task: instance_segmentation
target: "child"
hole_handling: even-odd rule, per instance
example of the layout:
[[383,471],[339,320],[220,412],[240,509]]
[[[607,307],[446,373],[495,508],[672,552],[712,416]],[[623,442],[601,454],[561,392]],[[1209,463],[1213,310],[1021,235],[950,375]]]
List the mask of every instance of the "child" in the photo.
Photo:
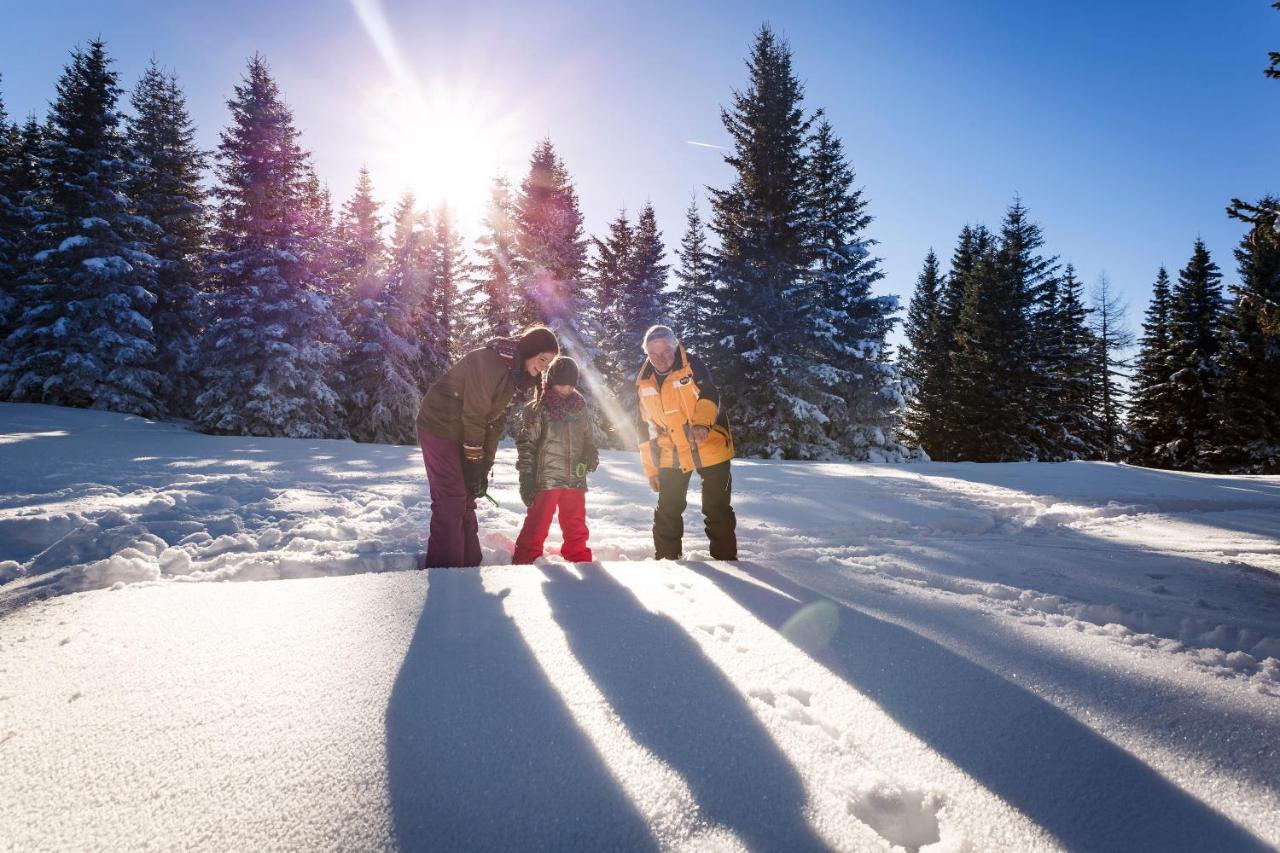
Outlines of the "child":
[[592,434],[592,426],[585,399],[575,389],[578,379],[578,367],[571,358],[560,356],[550,365],[542,391],[527,409],[523,426],[517,440],[521,497],[529,510],[515,546],[512,564],[529,564],[542,555],[544,542],[554,515],[558,514],[564,541],[561,553],[570,562],[590,562],[593,558],[587,543],[589,534],[585,517],[586,474],[598,467],[598,454]]

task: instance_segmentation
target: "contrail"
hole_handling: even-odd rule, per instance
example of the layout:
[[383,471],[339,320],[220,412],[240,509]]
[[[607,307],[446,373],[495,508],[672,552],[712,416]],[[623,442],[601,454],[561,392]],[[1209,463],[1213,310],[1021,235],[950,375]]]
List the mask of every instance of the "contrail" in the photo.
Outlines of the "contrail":
[[726,150],[725,146],[722,146],[698,141],[690,140],[686,140],[687,144],[695,146],[709,148],[719,150]]

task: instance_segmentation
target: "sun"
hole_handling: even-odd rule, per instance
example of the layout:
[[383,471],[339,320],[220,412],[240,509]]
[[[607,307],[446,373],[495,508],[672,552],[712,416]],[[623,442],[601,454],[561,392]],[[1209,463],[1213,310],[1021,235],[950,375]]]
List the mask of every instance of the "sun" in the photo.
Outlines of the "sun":
[[377,184],[387,193],[413,192],[420,206],[434,208],[443,202],[456,212],[460,222],[469,227],[482,217],[492,179],[500,170],[506,170],[513,141],[513,122],[510,111],[499,110],[495,97],[481,90],[440,79],[408,91],[401,85],[384,86],[373,90],[368,98],[365,125],[373,135],[368,164]]
[[498,172],[509,172],[509,158],[520,121],[519,111],[500,101],[494,87],[484,85],[485,75],[454,70],[455,76],[424,78],[405,60],[381,0],[350,0],[353,9],[388,73],[388,83],[370,89],[364,105],[363,126],[371,137],[367,164],[377,185],[390,195],[413,191],[420,207],[434,208],[443,203],[453,209],[463,230],[475,227],[483,213],[491,180]]

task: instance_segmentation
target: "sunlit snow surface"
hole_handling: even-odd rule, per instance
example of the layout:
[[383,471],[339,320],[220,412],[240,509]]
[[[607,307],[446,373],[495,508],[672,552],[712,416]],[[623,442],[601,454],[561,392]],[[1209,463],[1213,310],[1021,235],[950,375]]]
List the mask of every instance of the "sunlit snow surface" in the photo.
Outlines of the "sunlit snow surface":
[[737,461],[733,471],[742,563],[708,563],[693,481],[683,564],[648,562],[653,500],[634,454],[605,453],[587,502],[597,565],[504,566],[522,517],[508,449],[501,450],[493,489],[501,507],[481,507],[483,570],[412,572],[427,526],[426,486],[417,449],[336,442],[212,437],[116,414],[0,404],[0,849],[566,849],[1251,850],[1280,842],[1280,478],[1206,477],[1099,464],[903,466]]

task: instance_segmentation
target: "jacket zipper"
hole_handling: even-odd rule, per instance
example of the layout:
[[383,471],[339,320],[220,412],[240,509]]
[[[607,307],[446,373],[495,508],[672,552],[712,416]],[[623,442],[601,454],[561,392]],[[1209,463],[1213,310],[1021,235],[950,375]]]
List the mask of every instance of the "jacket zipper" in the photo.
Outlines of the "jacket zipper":
[[566,459],[566,483],[572,483],[572,437],[573,425],[571,421],[565,421]]

